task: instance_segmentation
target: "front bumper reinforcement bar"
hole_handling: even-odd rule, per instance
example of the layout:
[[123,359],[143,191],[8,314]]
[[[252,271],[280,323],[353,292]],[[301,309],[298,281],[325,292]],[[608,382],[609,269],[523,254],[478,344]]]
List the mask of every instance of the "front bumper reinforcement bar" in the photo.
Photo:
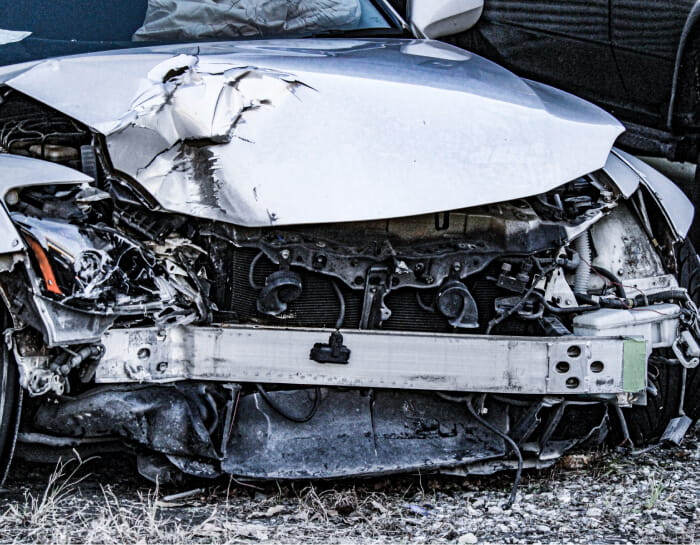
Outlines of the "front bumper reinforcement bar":
[[342,343],[351,351],[347,364],[322,364],[309,358],[314,344],[327,342],[333,330],[238,326],[214,327],[179,326],[166,330],[151,328],[112,329],[103,336],[105,351],[96,373],[96,381],[102,383],[145,382],[166,382],[187,379],[209,381],[273,383],[319,386],[363,387],[529,394],[616,394],[644,391],[646,378],[646,347],[644,339],[625,337],[518,337],[347,330],[342,332]]

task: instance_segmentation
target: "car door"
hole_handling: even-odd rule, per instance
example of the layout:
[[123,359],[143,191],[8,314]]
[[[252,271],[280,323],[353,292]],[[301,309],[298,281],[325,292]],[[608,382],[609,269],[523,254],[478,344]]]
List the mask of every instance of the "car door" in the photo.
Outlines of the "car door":
[[457,44],[495,60],[521,75],[556,86],[601,103],[614,104],[626,96],[610,44],[609,21],[609,0],[485,0],[483,15],[475,29],[455,39]]
[[629,102],[635,105],[641,122],[656,125],[664,120],[670,97],[675,63],[681,34],[689,13],[696,0],[611,0],[612,43],[617,61],[628,95]]

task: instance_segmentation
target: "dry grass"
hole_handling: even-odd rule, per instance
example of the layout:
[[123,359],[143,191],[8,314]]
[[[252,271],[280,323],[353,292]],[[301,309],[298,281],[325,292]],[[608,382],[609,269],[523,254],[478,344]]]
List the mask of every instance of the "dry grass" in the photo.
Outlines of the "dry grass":
[[694,442],[688,448],[635,459],[603,455],[587,466],[526,473],[517,503],[509,513],[500,509],[508,494],[512,474],[484,478],[454,479],[417,476],[335,482],[249,484],[233,480],[194,484],[190,493],[152,487],[136,477],[132,465],[123,458],[72,460],[52,468],[20,463],[13,472],[7,491],[0,495],[0,543],[172,544],[197,543],[432,543],[511,542],[696,543],[700,537],[700,451]]

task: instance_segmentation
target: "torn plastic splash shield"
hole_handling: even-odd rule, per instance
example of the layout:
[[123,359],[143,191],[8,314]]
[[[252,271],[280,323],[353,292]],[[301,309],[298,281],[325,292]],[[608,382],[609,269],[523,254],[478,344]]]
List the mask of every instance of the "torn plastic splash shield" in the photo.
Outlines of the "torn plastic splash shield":
[[[415,470],[443,470],[484,473],[509,467],[515,457],[514,444],[524,454],[526,464],[544,465],[580,443],[599,444],[607,434],[608,413],[606,402],[574,402],[551,396],[530,400],[492,396],[452,396],[431,392],[323,388],[272,391],[242,394],[240,385],[230,384],[219,386],[180,383],[175,385],[105,386],[77,396],[60,398],[60,404],[45,398],[32,417],[36,429],[87,439],[120,437],[140,451],[145,447],[162,457],[150,470],[142,461],[155,460],[152,453],[139,458],[139,471],[148,478],[164,480],[165,458],[186,473],[212,478],[223,472],[251,478],[274,479],[324,478],[385,474]],[[290,415],[305,413],[315,406],[313,417],[301,423],[290,420]],[[478,413],[467,410],[476,402]],[[569,422],[576,422],[573,431]]]
[[220,327],[181,326],[164,331],[153,328],[112,329],[103,336],[105,354],[97,370],[96,382],[107,383],[143,381],[165,382],[189,379],[214,381],[294,384],[314,386],[338,386],[538,394],[618,394],[641,390],[637,376],[646,376],[645,340],[616,337],[538,338],[343,330],[343,342],[352,351],[348,363],[340,365],[318,363],[310,358],[310,352],[316,343],[327,341],[332,330],[240,326]]

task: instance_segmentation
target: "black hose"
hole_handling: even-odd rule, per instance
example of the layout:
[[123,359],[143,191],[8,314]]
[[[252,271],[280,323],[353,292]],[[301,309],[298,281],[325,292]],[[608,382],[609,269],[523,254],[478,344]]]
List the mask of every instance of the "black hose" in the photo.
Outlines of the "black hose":
[[472,404],[472,399],[470,398],[465,403],[469,412],[474,419],[482,425],[506,441],[516,456],[518,461],[516,476],[514,481],[509,499],[503,507],[503,509],[510,509],[515,502],[517,494],[517,489],[521,481],[523,466],[523,458],[520,449],[513,439],[509,437],[506,433],[500,430],[484,419],[477,413]]
[[342,327],[345,317],[346,309],[345,299],[340,289],[335,281],[332,281],[331,283],[334,290],[338,299],[340,308],[339,315],[335,325],[336,330]]
[[257,390],[269,406],[277,413],[281,416],[295,423],[304,423],[309,421],[316,413],[320,404],[321,397],[320,388],[315,388],[315,396],[312,408],[306,416],[302,417],[297,417],[286,412],[271,399],[267,391],[259,384],[257,384]]
[[535,287],[537,283],[537,276],[532,285],[528,290],[522,297],[519,302],[506,312],[491,320],[489,322],[486,329],[485,334],[489,335],[494,327],[519,310],[525,303],[531,294],[535,293]]
[[621,280],[615,274],[608,270],[604,268],[595,265],[591,267],[595,272],[602,276],[611,282],[615,288],[618,296],[624,299],[628,298],[627,297],[626,292]]
[[420,293],[421,292],[417,290],[415,296],[416,294],[416,298],[418,306],[422,309],[428,312],[436,312],[434,305],[432,306],[426,305],[421,298]]
[[633,306],[637,306],[650,305],[656,303],[672,300],[686,301],[688,296],[686,290],[682,289],[671,289],[647,295],[642,294],[638,295],[631,299]]
[[265,255],[264,252],[261,251],[254,257],[249,266],[248,277],[249,283],[252,288],[260,290],[263,286],[257,285],[254,280],[254,271],[258,261]]

